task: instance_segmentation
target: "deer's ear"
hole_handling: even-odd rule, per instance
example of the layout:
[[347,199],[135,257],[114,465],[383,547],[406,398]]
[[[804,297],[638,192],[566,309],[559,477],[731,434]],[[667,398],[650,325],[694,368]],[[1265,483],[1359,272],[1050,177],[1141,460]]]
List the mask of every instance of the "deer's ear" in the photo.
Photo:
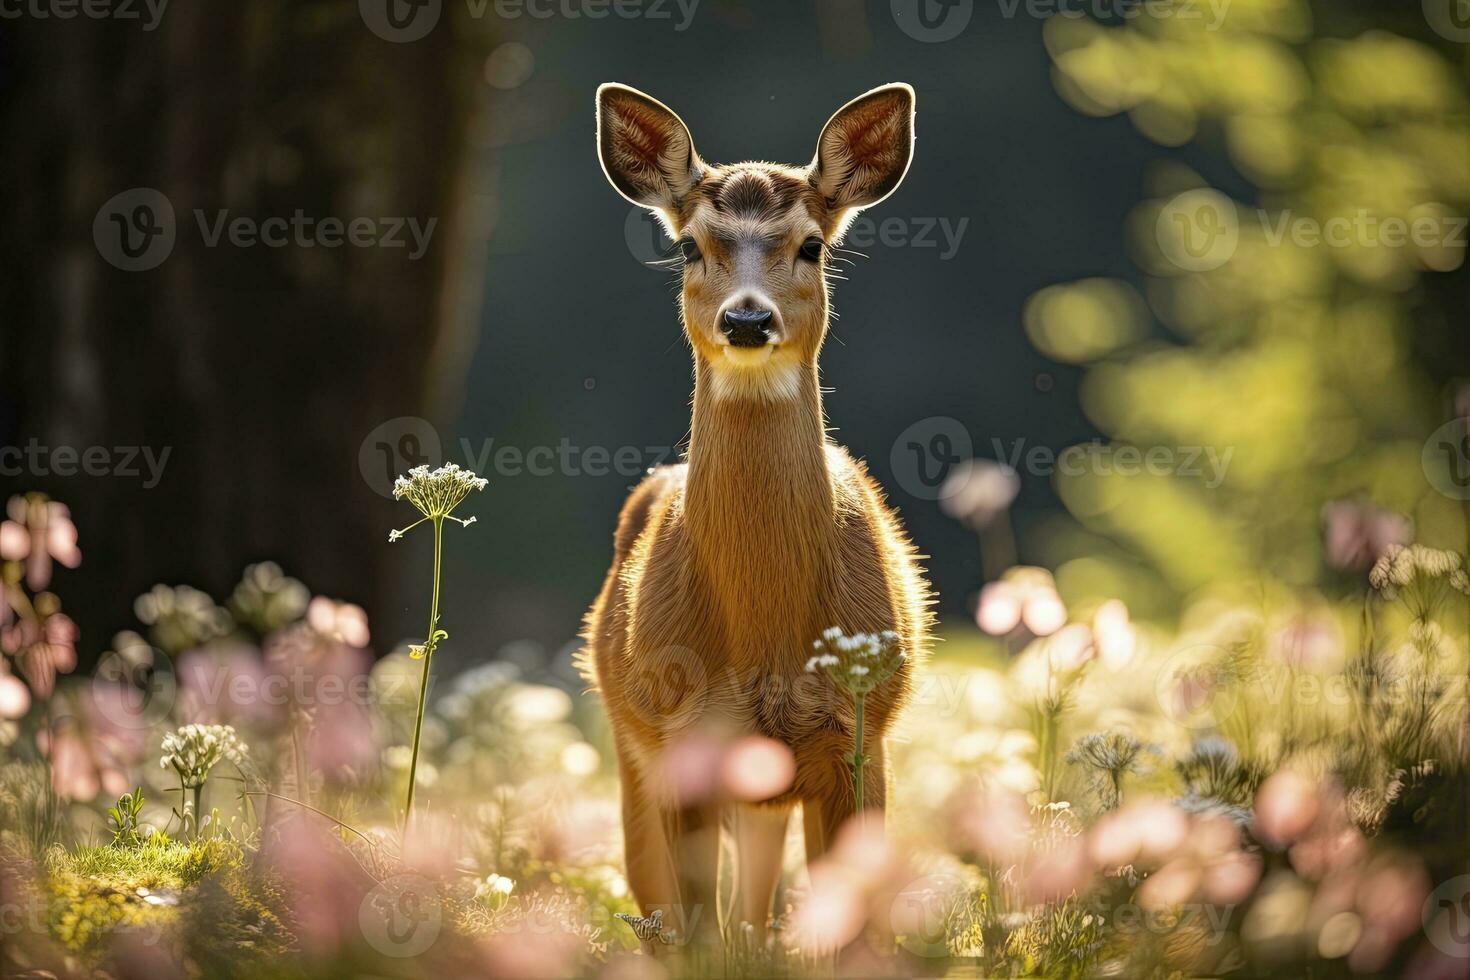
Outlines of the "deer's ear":
[[656,99],[629,87],[613,83],[600,85],[597,94],[597,133],[600,161],[608,179],[623,197],[636,204],[673,213],[699,180],[702,168],[687,127],[673,111]]
[[915,98],[913,89],[908,84],[892,83],[872,90],[851,101],[838,110],[825,125],[819,137],[816,158],[812,166],[812,181],[829,205],[837,209],[863,208],[880,202],[895,190],[905,175],[912,158],[914,135],[913,121]]

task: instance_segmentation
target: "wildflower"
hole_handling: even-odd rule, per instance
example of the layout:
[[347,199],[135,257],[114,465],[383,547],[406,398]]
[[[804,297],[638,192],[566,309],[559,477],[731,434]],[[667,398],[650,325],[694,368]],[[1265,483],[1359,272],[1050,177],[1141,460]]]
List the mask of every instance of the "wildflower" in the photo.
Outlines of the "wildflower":
[[233,726],[207,725],[187,725],[163,736],[161,768],[173,767],[179,775],[184,788],[192,789],[203,786],[210,772],[219,761],[226,759],[242,770],[247,766],[247,746],[237,737]]
[[416,783],[416,775],[429,682],[430,663],[438,642],[448,637],[448,633],[438,627],[443,524],[446,518],[467,527],[475,518],[462,519],[453,516],[452,512],[472,490],[483,490],[489,481],[450,462],[431,472],[426,465],[412,468],[407,475],[398,477],[393,489],[394,499],[407,499],[424,516],[402,529],[390,532],[389,542],[400,540],[409,530],[426,521],[431,522],[434,532],[433,586],[425,643],[410,645],[411,658],[424,660],[415,722],[405,812],[405,823],[411,816]]
[[1106,666],[1113,670],[1120,670],[1132,660],[1137,648],[1137,632],[1132,624],[1127,604],[1115,599],[1104,602],[1093,616],[1092,633],[1099,657]]
[[857,812],[861,813],[864,801],[863,786],[863,770],[867,760],[863,753],[863,716],[865,696],[902,668],[908,658],[896,632],[846,634],[836,627],[825,630],[815,648],[826,651],[809,659],[806,668],[809,673],[825,673],[853,698],[855,707],[854,751],[849,759],[854,773],[854,791]]
[[476,883],[476,898],[489,898],[498,902],[502,902],[511,895],[515,887],[514,879],[497,874],[491,873],[483,881]]
[[307,609],[306,619],[312,630],[324,638],[356,648],[364,648],[369,644],[370,636],[366,614],[362,608],[354,604],[339,602],[319,596],[311,599]]
[[134,610],[139,620],[150,627],[149,636],[154,644],[172,656],[229,634],[234,624],[229,612],[216,604],[208,594],[188,586],[169,587],[159,584],[135,600]]
[[1112,732],[1087,735],[1077,741],[1065,758],[1067,762],[1080,766],[1086,771],[1106,810],[1113,810],[1121,803],[1123,778],[1127,775],[1141,772],[1141,759],[1148,754],[1159,752],[1157,748],[1145,745],[1133,736],[1125,733]]
[[1328,504],[1323,511],[1326,560],[1332,567],[1357,571],[1371,566],[1390,549],[1408,544],[1413,534],[1413,523],[1405,516],[1359,500],[1339,500]]
[[250,627],[261,637],[298,621],[306,611],[310,595],[305,585],[296,579],[286,576],[279,565],[274,562],[267,561],[247,566],[227,603],[227,607],[235,620]]
[[827,638],[833,632],[829,629],[817,643],[824,652],[808,659],[805,670],[810,673],[826,673],[843,689],[855,696],[866,695],[899,669],[907,658],[899,643],[898,633],[888,631],[878,634],[860,633],[849,636],[838,631],[834,639]]
[[955,466],[940,488],[940,506],[945,513],[977,531],[988,526],[1011,505],[1020,491],[1020,481],[1014,469],[1003,463],[981,459],[972,459]]
[[77,546],[77,532],[67,507],[39,493],[31,493],[24,496],[10,497],[6,509],[9,519],[0,524],[0,560],[25,564],[26,585],[33,591],[43,589],[50,583],[52,560],[68,568],[78,568],[82,556]]
[[407,476],[398,476],[392,492],[395,499],[407,499],[424,517],[404,529],[390,531],[389,542],[401,540],[408,530],[426,520],[438,521],[447,518],[467,526],[475,521],[474,517],[464,519],[453,517],[452,512],[466,497],[471,490],[484,490],[489,481],[450,462],[431,472],[426,465],[410,469]]
[[1019,566],[1008,571],[1000,580],[987,584],[982,590],[976,614],[977,625],[987,633],[998,636],[1008,634],[1022,624],[1035,636],[1046,636],[1058,631],[1067,621],[1067,611],[1058,594],[1051,573],[1041,568]]
[[14,659],[16,670],[27,682],[34,693],[42,699],[50,697],[54,689],[57,675],[71,672],[77,664],[76,645],[79,634],[75,623],[61,611],[60,600],[51,592],[42,592],[29,601],[17,590],[13,590],[10,599],[20,599],[21,616],[0,629],[0,651]]
[[0,720],[12,720],[24,717],[30,708],[31,700],[30,693],[26,685],[12,675],[4,665],[4,661],[0,659]]

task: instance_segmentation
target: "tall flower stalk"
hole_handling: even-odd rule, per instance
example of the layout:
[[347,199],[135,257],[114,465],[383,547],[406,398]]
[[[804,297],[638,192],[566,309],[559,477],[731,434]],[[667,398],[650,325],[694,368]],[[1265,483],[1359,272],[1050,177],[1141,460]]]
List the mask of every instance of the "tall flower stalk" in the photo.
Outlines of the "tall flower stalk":
[[464,519],[452,516],[453,511],[472,490],[483,490],[489,481],[451,463],[432,471],[426,466],[416,467],[396,480],[393,492],[395,499],[407,499],[423,516],[403,529],[390,531],[389,542],[399,541],[408,531],[426,522],[432,524],[434,539],[432,594],[425,643],[410,646],[411,658],[423,660],[420,689],[414,726],[404,821],[406,827],[412,815],[423,723],[426,707],[432,657],[439,641],[449,636],[438,626],[441,577],[443,531],[444,521],[454,521],[465,527],[476,521],[474,516]]
[[807,661],[806,670],[811,673],[826,673],[839,688],[847,692],[854,702],[854,750],[848,759],[853,771],[855,811],[860,816],[864,808],[864,771],[868,760],[864,753],[864,712],[866,696],[895,673],[907,659],[897,633],[889,631],[877,634],[860,633],[848,636],[837,627],[830,627],[813,644],[815,654]]

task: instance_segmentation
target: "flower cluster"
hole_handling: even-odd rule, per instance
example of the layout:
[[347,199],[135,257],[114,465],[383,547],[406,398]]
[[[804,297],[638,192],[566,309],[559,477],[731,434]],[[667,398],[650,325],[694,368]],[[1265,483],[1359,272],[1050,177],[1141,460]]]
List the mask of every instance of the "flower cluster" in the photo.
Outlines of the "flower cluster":
[[812,644],[817,653],[808,660],[806,667],[808,673],[826,672],[837,685],[856,697],[866,695],[897,671],[908,657],[902,649],[898,634],[894,632],[845,634],[836,626],[827,630]]
[[985,585],[981,592],[976,614],[977,625],[988,634],[1003,637],[1023,625],[1034,636],[1047,636],[1056,632],[1066,624],[1068,616],[1067,610],[1057,591],[1053,576],[1045,569],[1018,565],[1008,571],[1001,579]]
[[[453,519],[466,526],[475,521],[474,517],[462,520],[451,516],[453,511],[465,498],[471,490],[483,490],[488,484],[488,480],[451,462],[431,471],[426,465],[410,469],[407,475],[398,477],[393,488],[393,498],[400,500],[407,499],[424,516],[421,520]],[[389,542],[400,540],[408,529],[390,531]]]
[[237,736],[233,726],[209,725],[187,725],[163,736],[161,765],[164,769],[172,766],[179,774],[184,786],[191,789],[203,786],[214,766],[223,759],[227,759],[243,771],[247,764],[247,746]]
[[1370,585],[1390,598],[1395,597],[1399,589],[1425,579],[1441,579],[1458,592],[1470,596],[1470,577],[1466,573],[1464,559],[1457,553],[1414,544],[1407,546],[1393,546],[1375,563],[1370,573]]

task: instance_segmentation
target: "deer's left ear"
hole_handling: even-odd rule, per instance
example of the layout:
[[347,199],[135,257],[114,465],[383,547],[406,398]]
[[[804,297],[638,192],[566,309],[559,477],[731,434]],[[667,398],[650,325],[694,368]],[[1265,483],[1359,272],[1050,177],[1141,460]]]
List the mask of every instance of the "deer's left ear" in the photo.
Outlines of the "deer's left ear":
[[633,88],[613,83],[606,83],[599,87],[597,94],[597,139],[600,160],[607,177],[621,195],[633,203],[650,208],[656,208],[672,215],[700,178],[703,166],[695,151],[691,135],[679,116],[659,101]]
[[813,184],[832,207],[840,209],[864,208],[880,202],[895,190],[905,175],[913,156],[915,91],[905,83],[893,83],[872,90],[846,104],[833,115],[822,130],[812,171]]

